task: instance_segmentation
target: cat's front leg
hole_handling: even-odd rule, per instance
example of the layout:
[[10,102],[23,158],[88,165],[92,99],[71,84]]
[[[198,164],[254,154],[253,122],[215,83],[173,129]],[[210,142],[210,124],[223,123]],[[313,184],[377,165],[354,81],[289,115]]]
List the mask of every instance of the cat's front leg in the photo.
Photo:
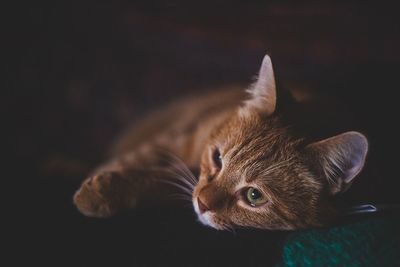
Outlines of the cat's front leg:
[[123,210],[134,208],[136,205],[146,203],[155,203],[167,200],[175,190],[165,182],[171,177],[171,173],[166,170],[164,165],[159,160],[155,153],[145,153],[152,156],[141,155],[137,153],[132,153],[122,157],[115,159],[108,164],[104,165],[99,168],[83,182],[81,186],[74,196],[74,202],[80,212],[87,216],[96,217],[109,217]]
[[74,202],[80,212],[87,216],[96,217],[108,217],[113,215],[117,212],[124,209],[130,208],[135,206],[137,199],[135,192],[136,187],[132,179],[127,179],[123,173],[115,171],[103,171],[93,175],[85,180],[74,196]]

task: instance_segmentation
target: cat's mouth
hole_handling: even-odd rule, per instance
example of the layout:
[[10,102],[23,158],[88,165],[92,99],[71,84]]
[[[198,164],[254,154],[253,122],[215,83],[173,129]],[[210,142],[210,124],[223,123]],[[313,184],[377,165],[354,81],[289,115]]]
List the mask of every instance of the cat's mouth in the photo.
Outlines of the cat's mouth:
[[215,229],[219,230],[223,230],[223,227],[219,226],[216,222],[215,224],[215,215],[210,211],[206,211],[202,213],[200,211],[199,204],[197,198],[193,199],[193,206],[196,213],[198,217],[198,219],[203,225],[208,226]]

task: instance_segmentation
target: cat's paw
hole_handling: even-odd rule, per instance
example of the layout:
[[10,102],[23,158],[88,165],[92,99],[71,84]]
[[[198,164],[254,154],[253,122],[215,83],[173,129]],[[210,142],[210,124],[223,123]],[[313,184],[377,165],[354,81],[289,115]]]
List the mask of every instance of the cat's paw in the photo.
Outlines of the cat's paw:
[[80,188],[75,194],[73,198],[75,204],[80,212],[87,216],[94,217],[108,217],[113,215],[120,210],[132,205],[132,199],[127,199],[129,195],[127,191],[129,189],[129,185],[125,179],[115,172],[106,172],[92,176],[85,180],[82,184]]

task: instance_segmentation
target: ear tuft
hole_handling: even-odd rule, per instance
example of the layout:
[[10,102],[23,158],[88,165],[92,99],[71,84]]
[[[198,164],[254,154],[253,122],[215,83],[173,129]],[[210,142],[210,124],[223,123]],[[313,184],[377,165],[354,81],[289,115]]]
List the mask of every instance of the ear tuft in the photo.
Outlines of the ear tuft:
[[320,166],[325,177],[329,181],[330,191],[333,194],[343,192],[348,189],[355,178],[363,168],[368,150],[368,142],[366,137],[360,133],[356,132],[348,132],[317,142],[310,144],[305,148],[312,153],[313,157]]
[[249,100],[245,101],[245,105],[246,106],[242,107],[243,111],[253,110],[270,115],[275,111],[276,103],[276,87],[274,73],[272,65],[271,58],[267,55],[265,55],[259,73],[257,81],[253,85],[248,91],[252,97]]

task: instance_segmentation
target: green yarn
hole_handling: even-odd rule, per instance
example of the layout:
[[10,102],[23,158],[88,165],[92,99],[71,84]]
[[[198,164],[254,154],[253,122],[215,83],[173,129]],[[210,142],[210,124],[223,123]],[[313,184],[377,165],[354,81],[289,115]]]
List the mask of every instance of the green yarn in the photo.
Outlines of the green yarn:
[[278,266],[302,266],[306,267],[313,266],[344,266],[359,267],[378,266],[382,267],[387,266],[400,266],[400,215],[372,218],[359,222],[331,228],[327,229],[319,229],[300,231],[295,232],[289,235],[284,245],[283,252],[283,263]]

